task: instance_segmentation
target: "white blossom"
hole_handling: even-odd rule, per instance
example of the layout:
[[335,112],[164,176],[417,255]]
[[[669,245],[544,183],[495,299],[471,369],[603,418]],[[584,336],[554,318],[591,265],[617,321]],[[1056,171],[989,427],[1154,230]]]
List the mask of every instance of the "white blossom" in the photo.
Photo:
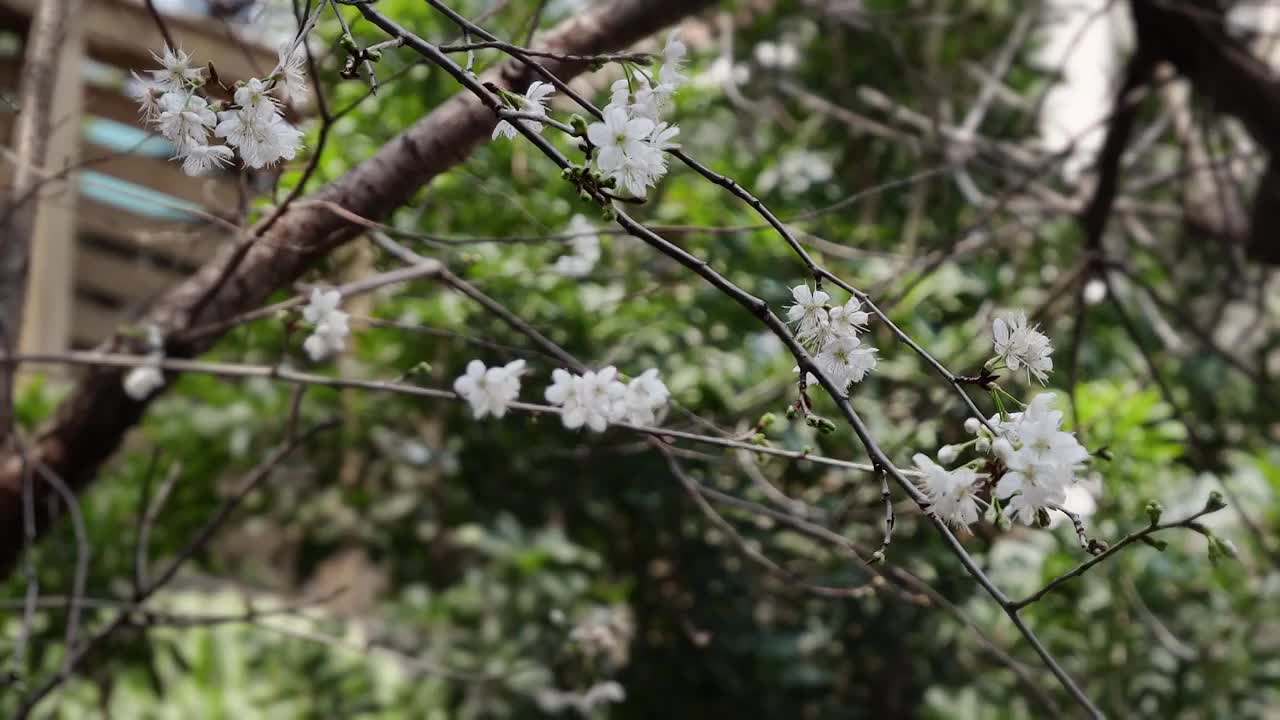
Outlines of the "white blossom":
[[913,461],[922,474],[918,481],[930,502],[929,513],[955,527],[968,527],[980,518],[976,494],[978,481],[983,477],[970,468],[964,467],[949,470],[939,465],[923,454],[918,453],[913,456]]
[[187,148],[185,155],[180,156],[183,161],[183,170],[188,175],[195,176],[202,175],[215,168],[224,167],[234,159],[234,152],[228,147],[224,145],[194,145]]
[[282,159],[288,160],[294,158],[301,146],[302,132],[295,128],[282,117],[275,102],[266,92],[269,88],[257,79],[236,90],[237,108],[220,113],[214,132],[216,136],[226,138],[228,144],[238,149],[246,165],[255,168],[269,167]]
[[1028,326],[1025,314],[1017,313],[995,319],[993,326],[994,345],[996,354],[1010,370],[1017,371],[1021,368],[1025,368],[1029,379],[1033,374],[1043,385],[1047,380],[1047,374],[1053,367],[1051,356],[1053,349],[1048,338],[1038,330],[1038,326]]
[[490,415],[499,419],[504,416],[511,403],[517,399],[520,391],[520,376],[525,370],[525,360],[516,360],[499,367],[488,368],[479,360],[472,360],[467,367],[466,373],[456,379],[453,386],[456,393],[469,403],[476,419],[480,419]]
[[660,77],[666,74],[666,80],[677,85],[683,82],[686,78],[680,73],[687,54],[687,46],[680,40],[678,28],[669,33],[662,52],[663,64],[659,72]]
[[1052,407],[1054,399],[1053,393],[1041,393],[1035,397],[1024,412],[1012,414],[1006,419],[993,418],[991,423],[1000,435],[992,443],[991,449],[1007,469],[995,487],[995,495],[1008,501],[1007,509],[1013,518],[1028,524],[1034,523],[1038,512],[1050,510],[1066,501],[1066,490],[1076,483],[1089,455],[1073,434],[1059,429],[1064,415]]
[[791,289],[792,297],[796,302],[787,308],[787,316],[789,321],[796,324],[798,336],[812,336],[822,327],[829,325],[829,316],[825,306],[830,299],[830,295],[824,291],[812,289],[805,285],[799,285]]
[[546,401],[561,407],[562,421],[566,428],[574,429],[585,426],[596,432],[603,432],[610,422],[619,420],[628,414],[625,401],[627,386],[617,379],[617,370],[612,365],[597,371],[588,371],[579,376],[558,368],[552,373],[553,383],[545,392]]
[[[517,111],[524,113],[545,116],[547,98],[555,92],[555,88],[551,84],[540,81],[533,81],[523,95],[516,95]],[[500,135],[508,139],[514,139],[518,131],[508,120],[501,120],[494,128],[491,139],[497,139]],[[517,120],[527,129],[540,133],[544,126],[535,120]]]
[[161,83],[139,76],[135,71],[127,84],[125,92],[129,97],[139,104],[139,115],[144,123],[149,124],[156,122],[161,112],[160,99],[165,93],[165,88]]
[[303,348],[314,362],[345,350],[345,342],[350,333],[348,314],[338,309],[341,299],[341,293],[337,290],[323,290],[319,288],[313,288],[308,304],[303,309],[303,318],[314,325],[313,333],[304,341]]
[[582,277],[588,275],[599,261],[601,256],[600,240],[595,228],[583,215],[573,215],[566,230],[573,236],[568,240],[572,252],[558,257],[552,267],[555,272],[566,277]]
[[147,333],[147,343],[150,348],[145,364],[131,369],[125,376],[122,383],[125,393],[131,398],[138,401],[144,400],[160,387],[164,385],[164,377],[160,364],[164,357],[164,340],[159,328],[154,325],[148,325],[146,329]]
[[[144,400],[160,387],[164,385],[164,375],[158,364],[146,364],[132,369],[126,375],[123,381],[123,386],[126,394],[131,398],[138,401]],[[158,361],[160,356],[154,355],[150,357]]]
[[835,337],[828,341],[814,359],[819,369],[841,389],[846,389],[849,384],[862,381],[865,377],[877,365],[876,348],[862,347],[860,339],[851,334]]
[[302,41],[287,41],[278,48],[278,64],[272,76],[278,78],[273,89],[278,91],[284,99],[296,102],[306,99],[311,89],[306,77],[306,56]]
[[165,90],[171,92],[185,92],[191,85],[198,84],[202,76],[203,68],[194,66],[189,55],[180,49],[175,50],[166,45],[163,56],[152,53],[152,57],[163,67],[159,70],[151,71],[156,83]]
[[654,121],[648,118],[631,116],[625,107],[614,105],[605,108],[602,121],[591,124],[588,128],[588,138],[596,148],[596,163],[601,172],[609,174],[614,172],[626,163],[629,158],[642,155],[647,147],[646,140],[655,127]]
[[208,108],[208,103],[204,98],[189,91],[171,92],[162,95],[158,102],[160,112],[156,121],[157,127],[163,136],[174,144],[180,156],[184,156],[192,147],[206,145],[209,131],[216,123],[215,113]]
[[670,395],[668,388],[659,377],[659,370],[650,368],[627,384],[622,404],[625,409],[623,420],[633,425],[651,426],[656,424],[658,413],[668,402]]
[[861,303],[856,297],[852,297],[842,306],[836,306],[831,308],[828,314],[830,325],[840,334],[850,333],[854,334],[866,330],[870,317],[868,313],[861,309]]

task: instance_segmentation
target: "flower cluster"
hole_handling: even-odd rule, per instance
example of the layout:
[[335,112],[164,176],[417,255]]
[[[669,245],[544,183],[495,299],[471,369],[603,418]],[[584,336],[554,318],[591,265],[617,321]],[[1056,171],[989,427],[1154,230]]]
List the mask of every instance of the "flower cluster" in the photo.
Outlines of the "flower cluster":
[[660,119],[679,87],[686,79],[680,67],[688,50],[673,31],[669,37],[662,53],[663,62],[656,76],[652,78],[638,71],[612,84],[610,103],[604,108],[602,120],[587,127],[587,138],[595,148],[594,165],[603,176],[639,199],[666,174],[667,168],[665,151],[680,147],[674,140],[679,134],[679,128]]
[[[585,135],[590,144],[594,167],[611,187],[618,187],[633,197],[642,198],[668,171],[665,151],[678,148],[679,128],[661,119],[678,89],[687,79],[680,70],[688,49],[674,31],[669,35],[661,54],[662,63],[655,74],[648,74],[640,67],[628,67],[627,77],[617,80],[611,87],[610,101],[603,109],[601,119],[585,127]],[[547,117],[547,97],[554,93],[554,87],[536,80],[521,94],[503,92],[504,101],[523,114]],[[544,125],[535,119],[520,118],[512,120],[503,119],[495,127],[492,138],[514,138],[518,131],[514,122],[533,132],[541,132]]]
[[[198,175],[230,164],[237,148],[245,165],[256,168],[268,167],[282,159],[292,159],[300,148],[302,133],[284,119],[277,100],[268,93],[299,96],[305,87],[301,55],[293,45],[281,51],[278,65],[266,79],[251,79],[235,89],[233,104],[212,103],[202,93],[206,80],[206,69],[196,65],[185,51],[166,47],[163,55],[154,55],[162,69],[151,71],[151,79],[133,74],[134,83],[129,93],[139,103],[141,116],[176,147],[175,159],[182,160],[184,173]],[[225,145],[210,144],[211,135],[227,140]]]
[[[558,368],[552,372],[553,383],[544,391],[547,402],[559,407],[564,426],[574,430],[584,426],[601,433],[612,423],[624,423],[649,426],[656,424],[670,397],[669,390],[660,378],[657,370],[652,368],[627,382],[621,380],[615,367],[609,366],[597,371],[588,371],[578,375]],[[525,361],[517,360],[500,367],[487,368],[480,360],[473,360],[468,364],[466,373],[456,379],[453,386],[456,393],[470,405],[477,419],[489,416],[501,418],[518,398],[521,387],[520,377],[525,371]]]
[[558,257],[552,267],[555,272],[566,277],[578,278],[588,275],[599,261],[601,256],[600,240],[595,228],[583,215],[573,215],[567,229],[570,235],[569,244],[572,252]]
[[[824,291],[799,284],[791,290],[795,302],[787,308],[787,318],[795,326],[797,338],[813,354],[816,366],[844,392],[851,383],[861,382],[877,363],[877,349],[862,344],[859,334],[867,329],[869,314],[861,308],[861,302],[854,296],[842,305],[830,306],[830,295]],[[817,383],[811,373],[807,379],[807,383]]]
[[341,293],[337,290],[324,291],[319,288],[313,288],[308,304],[303,310],[303,318],[314,326],[312,334],[304,341],[303,348],[314,362],[333,354],[339,353],[345,349],[345,340],[350,334],[348,314],[338,309],[341,299]]
[[125,393],[134,400],[140,401],[146,399],[156,390],[163,386],[165,381],[160,364],[164,357],[164,345],[163,338],[158,328],[154,326],[148,326],[147,330],[149,351],[146,364],[134,368],[124,377],[123,386]]
[[547,388],[545,395],[547,401],[562,408],[561,414],[564,427],[575,429],[585,425],[595,432],[603,432],[610,423],[622,422],[637,425],[653,425],[658,419],[658,414],[669,400],[669,392],[656,369],[650,369],[627,383],[622,382],[615,367],[609,366],[597,371],[588,371],[578,376],[562,369],[553,370],[553,384]]
[[[1062,430],[1063,413],[1053,408],[1054,394],[1040,392],[1022,412],[1001,412],[984,421],[972,417],[963,426],[975,438],[961,445],[941,447],[937,462],[919,453],[913,458],[920,474],[918,482],[929,499],[930,513],[956,527],[968,527],[981,516],[980,507],[989,505],[983,496],[1002,502],[1002,511],[1011,519],[1028,524],[1046,524],[1051,510],[1062,508],[1077,485],[1089,454],[1072,433]],[[1044,383],[1052,367],[1050,342],[1036,327],[1027,325],[1025,315],[1020,313],[995,320],[993,327],[996,357],[987,363],[990,369],[1002,360],[1012,371],[1024,367]],[[962,451],[971,446],[977,456],[956,469],[947,469]]]
[[993,326],[994,343],[997,361],[1002,361],[1007,368],[1014,371],[1025,368],[1029,380],[1032,375],[1043,384],[1047,382],[1047,376],[1053,367],[1051,356],[1053,348],[1047,336],[1040,332],[1037,325],[1028,325],[1026,316],[1022,313],[1017,313],[995,319]]
[[468,364],[466,374],[456,379],[453,386],[456,393],[468,402],[476,419],[480,419],[490,415],[496,418],[503,417],[511,403],[517,399],[520,391],[520,376],[525,372],[525,360],[515,360],[503,366],[488,368],[480,360],[473,360]]
[[[533,81],[523,96],[512,93],[506,94],[514,103],[518,112],[546,117],[546,99],[555,92],[554,86],[541,81]],[[504,119],[495,126],[491,139],[496,139],[500,136],[510,139],[514,139],[518,131],[510,122]],[[536,133],[541,133],[543,125],[537,121],[520,119],[515,121],[520,123],[523,127]]]
[[[1053,393],[1041,393],[1035,397],[1024,412],[1009,414],[1006,418],[994,417],[988,422],[999,434],[992,440],[991,449],[1005,469],[995,489],[996,496],[1007,501],[1007,510],[1014,519],[1032,525],[1037,516],[1065,502],[1067,489],[1078,482],[1083,463],[1088,460],[1089,454],[1072,433],[1061,430],[1062,412],[1052,409],[1054,398]],[[985,427],[979,426],[978,434],[988,432]]]
[[986,478],[968,466],[949,470],[922,454],[918,453],[913,456],[913,460],[920,473],[920,484],[930,502],[929,513],[955,527],[967,527],[980,518],[978,491],[980,481]]

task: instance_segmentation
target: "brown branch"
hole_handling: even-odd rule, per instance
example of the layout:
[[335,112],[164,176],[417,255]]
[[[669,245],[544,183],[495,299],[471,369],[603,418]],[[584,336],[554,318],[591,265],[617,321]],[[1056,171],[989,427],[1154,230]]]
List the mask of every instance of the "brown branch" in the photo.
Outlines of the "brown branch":
[[1243,41],[1228,34],[1221,4],[1175,0],[1132,0],[1131,5],[1139,46],[1147,49],[1155,60],[1168,62],[1191,83],[1193,89],[1201,98],[1218,111],[1241,121],[1255,141],[1270,152],[1269,164],[1255,196],[1248,235],[1250,255],[1267,263],[1280,263],[1280,244],[1274,239],[1280,231],[1280,211],[1275,200],[1280,197],[1280,154],[1280,81],[1265,63],[1253,55]]
[[[195,314],[190,310],[218,279],[235,247],[224,250],[161,300],[146,321],[157,325],[166,337],[178,337],[187,328],[215,324],[258,307],[275,290],[288,286],[328,253],[357,236],[363,229],[327,209],[295,203],[246,253],[236,270]],[[455,95],[313,197],[348,209],[362,217],[380,221],[438,175],[461,162],[474,147],[487,140],[497,118],[470,92]],[[95,368],[90,370],[31,444],[33,458],[51,468],[78,494],[92,482],[102,464],[115,452],[127,430],[141,419],[146,403],[133,401],[123,393],[121,368]],[[554,53],[590,55],[622,48],[709,4],[709,0],[617,0],[569,19],[548,34],[543,48]],[[22,551],[21,460],[0,455],[0,577],[9,575]],[[515,90],[526,88],[534,75],[525,64],[511,60],[483,76],[484,81]],[[211,333],[185,342],[170,342],[165,351],[170,358],[192,357],[208,349],[219,336]],[[548,61],[545,66],[564,79],[586,71],[586,64]],[[119,334],[105,343],[104,348],[118,351],[132,346],[128,337]],[[52,519],[43,511],[38,519],[42,533]]]

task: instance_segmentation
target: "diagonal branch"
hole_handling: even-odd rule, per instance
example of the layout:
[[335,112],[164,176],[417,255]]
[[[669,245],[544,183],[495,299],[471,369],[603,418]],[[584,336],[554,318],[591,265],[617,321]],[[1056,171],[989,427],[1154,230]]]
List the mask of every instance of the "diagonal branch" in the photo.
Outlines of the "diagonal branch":
[[[320,204],[295,203],[244,251],[239,245],[226,249],[159,301],[146,322],[157,325],[167,339],[166,355],[173,358],[192,357],[210,348],[221,334],[211,332],[190,337],[187,329],[214,325],[260,306],[274,290],[287,286],[328,253],[357,236],[364,229]],[[367,219],[382,220],[438,175],[463,161],[472,149],[487,140],[497,118],[473,93],[463,92],[451,98],[331,184],[317,191],[313,199],[335,204]],[[141,419],[147,403],[132,400],[123,392],[121,368],[95,368],[89,371],[30,445],[32,457],[62,477],[75,492],[82,492],[92,481],[101,465],[117,450],[127,430]],[[588,55],[620,49],[709,4],[709,0],[615,0],[567,20],[547,35],[543,49],[563,54]],[[9,575],[22,551],[21,460],[12,456],[0,456],[0,577]],[[524,89],[533,73],[521,62],[510,61],[485,74],[481,79],[507,88]],[[547,61],[546,66],[563,78],[571,78],[589,68],[580,62]],[[116,335],[104,348],[116,351],[132,347],[128,336]],[[221,276],[231,256],[244,253],[234,272],[223,281]],[[43,509],[38,519],[41,532],[49,526],[50,515]]]

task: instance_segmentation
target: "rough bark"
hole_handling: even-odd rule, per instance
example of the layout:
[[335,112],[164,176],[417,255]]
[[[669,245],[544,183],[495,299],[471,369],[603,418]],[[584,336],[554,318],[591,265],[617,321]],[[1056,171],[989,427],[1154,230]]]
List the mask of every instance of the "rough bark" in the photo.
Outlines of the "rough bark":
[[[252,244],[229,277],[223,273],[236,248],[228,247],[160,301],[145,322],[157,324],[168,338],[167,355],[188,358],[209,349],[219,335],[186,333],[191,329],[224,322],[260,305],[273,291],[288,286],[317,261],[358,235],[361,229],[311,199],[332,202],[366,219],[381,220],[439,174],[461,162],[475,146],[487,140],[497,120],[470,92],[460,92],[331,184],[295,204]],[[123,393],[119,369],[100,368],[89,371],[30,445],[31,459],[48,465],[79,494],[90,485],[102,464],[115,452],[127,431],[142,418],[146,403],[133,401]],[[582,55],[619,50],[712,3],[708,0],[616,0],[562,23],[549,34],[542,46],[553,52]],[[23,551],[21,487],[23,459],[16,454],[0,459],[0,577],[7,576]],[[532,73],[522,64],[509,60],[483,78],[504,87],[522,90],[533,80]],[[583,63],[542,62],[565,80],[587,69]],[[43,532],[52,520],[41,488],[39,529]],[[131,340],[119,334],[106,343],[110,349],[129,347]]]
[[1280,80],[1265,63],[1252,54],[1243,39],[1234,37],[1227,32],[1222,4],[1211,0],[1132,0],[1131,5],[1140,47],[1147,49],[1155,59],[1167,61],[1190,82],[1195,93],[1216,111],[1233,116],[1242,122],[1256,143],[1269,153],[1268,168],[1254,198],[1247,236],[1249,254],[1257,260],[1280,265],[1280,186],[1280,172],[1275,169],[1280,159]]

